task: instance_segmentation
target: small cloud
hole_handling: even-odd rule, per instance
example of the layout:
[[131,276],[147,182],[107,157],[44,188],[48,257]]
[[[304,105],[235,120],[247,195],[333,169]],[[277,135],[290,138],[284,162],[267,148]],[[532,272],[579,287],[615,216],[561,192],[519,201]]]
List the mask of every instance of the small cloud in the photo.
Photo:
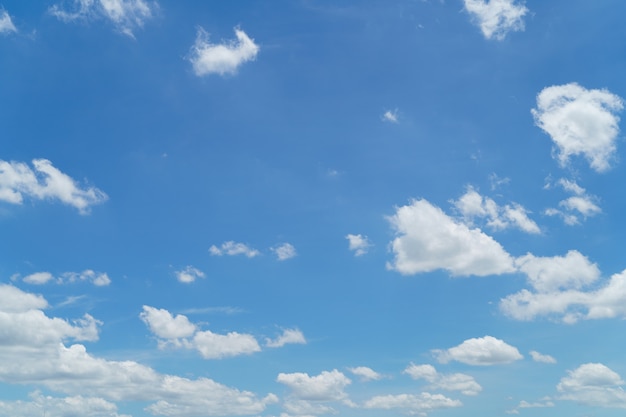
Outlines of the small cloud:
[[474,396],[482,391],[482,387],[476,382],[472,376],[460,373],[450,374],[443,374],[438,372],[433,366],[428,364],[422,365],[416,365],[412,363],[402,372],[408,374],[411,378],[416,380],[423,379],[430,383],[428,389],[433,390],[437,390],[441,389],[449,391],[460,391],[463,395]]
[[351,373],[359,377],[361,381],[368,381],[379,380],[383,378],[383,376],[375,371],[368,367],[362,366],[358,366],[360,367],[348,368]]
[[504,185],[506,185],[510,183],[510,178],[507,177],[501,178],[496,174],[492,173],[489,177],[490,184],[492,192]]
[[516,0],[464,0],[464,5],[466,10],[470,15],[475,24],[479,26],[485,38],[488,39],[503,40],[510,31],[524,31],[524,23],[523,18],[529,10],[522,4],[516,4]]
[[4,34],[15,33],[17,32],[17,29],[13,23],[11,18],[7,11],[5,10],[0,9],[0,34]]
[[349,250],[353,251],[355,256],[361,256],[367,253],[369,249],[372,245],[369,241],[368,237],[360,234],[355,235],[353,234],[349,234],[344,237],[349,241]]
[[386,122],[397,123],[399,122],[398,117],[398,109],[393,109],[395,110],[388,110],[382,115],[381,119]]
[[540,353],[536,351],[530,351],[530,354],[532,358],[535,362],[551,364],[553,364],[557,362],[555,358],[549,355],[545,355]]
[[285,329],[281,335],[275,339],[266,338],[266,346],[271,348],[275,348],[282,347],[287,344],[306,344],[307,342],[302,332],[298,329]]
[[37,285],[41,285],[46,283],[53,279],[54,278],[52,274],[48,272],[38,272],[27,276],[23,278],[23,281],[29,284]]
[[182,283],[193,283],[196,279],[205,277],[205,274],[197,268],[191,266],[187,266],[186,268],[180,271],[176,271],[175,274],[178,281]]
[[288,243],[285,243],[270,249],[276,254],[278,260],[281,261],[288,260],[298,255],[294,246]]
[[[545,209],[544,214],[548,216],[557,216],[562,218],[565,224],[570,225],[576,225],[581,223],[581,216],[584,221],[589,217],[592,217],[602,213],[602,209],[598,206],[598,197],[594,195],[588,194],[584,188],[578,185],[575,181],[562,178],[555,183],[566,191],[574,195],[567,198],[559,202],[559,209],[553,207]],[[547,182],[543,189],[550,189],[554,186],[549,182]]]
[[216,74],[223,75],[236,73],[239,66],[246,62],[255,60],[260,48],[243,30],[235,27],[235,33],[237,40],[221,44],[213,44],[208,41],[208,33],[199,27],[196,40],[191,49],[191,56],[189,60],[192,64],[194,72],[197,76],[203,76],[211,74]]
[[228,241],[223,243],[220,247],[213,245],[209,248],[209,251],[212,256],[220,256],[227,255],[229,256],[244,255],[249,258],[253,258],[261,254],[258,250],[251,248],[245,244],[232,241]]
[[485,366],[511,363],[524,358],[517,349],[501,340],[490,336],[486,336],[481,338],[474,338],[466,340],[458,346],[445,350],[432,350],[433,354],[440,363],[447,363],[451,361],[456,361],[470,365]]

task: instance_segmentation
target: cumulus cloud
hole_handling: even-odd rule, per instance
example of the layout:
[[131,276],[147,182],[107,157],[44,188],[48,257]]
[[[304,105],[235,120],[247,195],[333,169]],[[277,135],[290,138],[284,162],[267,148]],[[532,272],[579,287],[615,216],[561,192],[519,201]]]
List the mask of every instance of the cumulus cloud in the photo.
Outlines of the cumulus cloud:
[[255,257],[261,254],[258,250],[252,248],[245,244],[232,241],[225,242],[219,247],[212,245],[209,249],[210,254],[214,256],[220,256],[227,255],[229,256],[244,255],[249,258]]
[[280,373],[277,378],[277,382],[285,385],[291,389],[291,395],[297,399],[309,401],[339,401],[348,397],[344,390],[347,385],[351,384],[351,380],[338,370],[335,369],[331,371],[324,371],[316,376],[310,376],[306,373]]
[[7,11],[5,10],[0,9],[0,34],[16,33],[17,29],[13,23],[11,18]]
[[193,283],[196,279],[205,277],[204,273],[198,269],[192,266],[188,266],[182,270],[175,272],[176,277],[179,282],[184,283]]
[[[601,208],[597,205],[598,197],[588,194],[584,188],[580,186],[574,181],[561,178],[556,184],[563,188],[567,192],[574,194],[574,195],[559,202],[559,208],[549,208],[545,210],[545,214],[551,216],[560,216],[566,224],[571,225],[579,224],[581,217],[584,219],[594,216],[602,212]],[[544,188],[549,189],[553,185],[548,183]]]
[[523,18],[529,10],[521,3],[514,0],[464,0],[464,5],[466,10],[470,15],[472,19],[480,28],[485,38],[490,39],[503,40],[510,31],[524,31],[524,23]]
[[537,95],[537,108],[532,110],[536,125],[542,129],[550,136],[554,143],[556,156],[561,166],[565,166],[571,157],[580,155],[586,158],[592,169],[600,173],[609,169],[616,150],[616,142],[619,131],[619,118],[616,114],[623,109],[623,102],[621,98],[607,90],[587,89],[575,83],[546,87]]
[[474,338],[466,340],[459,345],[446,350],[432,350],[433,354],[440,363],[447,363],[451,361],[456,361],[471,365],[479,365],[486,366],[490,365],[507,364],[524,358],[517,349],[501,340],[490,336],[486,336],[481,338]]
[[349,234],[344,237],[348,240],[349,244],[349,250],[353,251],[355,256],[361,256],[367,253],[369,249],[372,245],[369,241],[368,237],[360,234],[355,235],[353,234]]
[[375,396],[368,400],[364,404],[364,408],[373,409],[397,409],[412,414],[423,415],[429,412],[440,409],[456,408],[462,406],[461,401],[451,399],[440,394],[432,394],[426,392],[416,395],[406,394]]
[[383,376],[375,371],[368,367],[362,366],[358,366],[360,367],[348,368],[351,373],[359,377],[361,381],[366,381],[379,380],[383,378]]
[[618,374],[603,364],[599,363],[588,363],[580,366],[576,369],[572,371],[568,371],[568,375],[562,379],[556,387],[560,394],[559,399],[564,400],[569,400],[591,406],[611,408],[626,408],[626,392],[623,388],[624,382]]
[[535,362],[551,364],[555,364],[557,362],[555,358],[549,355],[542,354],[536,351],[530,351],[530,354],[532,358]]
[[428,272],[440,269],[448,270],[453,276],[464,276],[473,275],[482,276],[514,272],[513,259],[500,244],[480,230],[456,221],[428,201],[422,199],[412,201],[410,205],[398,207],[394,215],[388,218],[397,236],[390,245],[395,257],[394,261],[388,264],[388,268],[406,275]]
[[230,74],[234,74],[241,65],[246,62],[255,60],[260,48],[243,30],[235,27],[235,33],[237,40],[220,44],[214,44],[209,42],[208,37],[208,33],[199,27],[196,40],[191,49],[191,55],[189,59],[193,67],[194,73],[198,76],[203,76],[211,74],[217,74],[221,75]]
[[268,338],[266,340],[266,346],[273,348],[282,347],[287,344],[306,344],[307,342],[302,332],[298,329],[284,329],[282,334],[273,340]]
[[7,417],[29,417],[41,415],[43,411],[46,417],[61,417],[84,416],[86,415],[96,417],[132,417],[128,415],[117,414],[117,405],[101,398],[93,397],[74,396],[62,398],[42,395],[40,392],[36,391],[29,394],[30,401],[0,401],[0,416]]
[[431,384],[426,389],[433,390],[460,391],[462,394],[472,396],[476,395],[482,391],[482,387],[476,382],[472,376],[460,373],[448,374],[439,373],[434,366],[428,364],[418,365],[412,363],[402,372],[416,380],[423,379]]
[[69,0],[49,7],[49,11],[52,15],[65,22],[80,20],[103,19],[108,21],[113,24],[118,31],[131,37],[134,37],[133,30],[142,28],[145,22],[153,17],[158,7],[157,3],[144,0]]
[[[112,281],[106,273],[98,272],[89,269],[81,272],[65,272],[56,278],[51,272],[37,272],[24,277],[22,281],[29,284],[36,285],[42,285],[52,281],[58,284],[66,284],[80,282],[89,282],[96,286],[108,286]],[[14,279],[19,279],[19,274],[14,275]]]
[[398,123],[399,122],[398,117],[398,111],[399,110],[396,109],[392,110],[388,110],[382,115],[381,119],[386,122],[394,123]]
[[287,260],[297,256],[297,253],[295,247],[289,243],[283,243],[283,244],[276,246],[271,249],[275,254],[278,260],[281,261]]
[[471,225],[477,219],[486,219],[486,224],[493,229],[498,230],[502,230],[510,228],[517,228],[527,233],[536,234],[541,232],[539,226],[532,220],[528,216],[527,210],[519,204],[515,203],[501,207],[492,199],[480,195],[473,187],[469,186],[465,194],[457,200],[452,202],[455,207],[463,217],[465,221]]
[[88,214],[92,205],[99,204],[109,199],[105,193],[94,187],[80,188],[72,178],[55,168],[50,161],[43,159],[36,159],[32,161],[33,170],[27,164],[13,161],[9,162],[0,160],[0,200],[12,204],[22,204],[25,197],[40,200],[58,200],[65,204],[75,207],[82,214]]

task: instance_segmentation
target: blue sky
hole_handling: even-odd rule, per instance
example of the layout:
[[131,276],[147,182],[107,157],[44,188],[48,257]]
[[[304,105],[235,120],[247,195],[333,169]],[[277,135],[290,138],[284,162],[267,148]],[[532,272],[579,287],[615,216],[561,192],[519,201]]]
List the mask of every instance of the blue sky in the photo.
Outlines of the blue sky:
[[623,320],[626,316],[626,264],[622,257],[625,204],[620,185],[626,176],[622,127],[626,40],[623,1],[540,0],[294,0],[218,2],[158,0],[4,0],[0,5],[0,142],[0,416],[193,417],[220,416],[299,417],[324,416],[619,416],[626,407]]

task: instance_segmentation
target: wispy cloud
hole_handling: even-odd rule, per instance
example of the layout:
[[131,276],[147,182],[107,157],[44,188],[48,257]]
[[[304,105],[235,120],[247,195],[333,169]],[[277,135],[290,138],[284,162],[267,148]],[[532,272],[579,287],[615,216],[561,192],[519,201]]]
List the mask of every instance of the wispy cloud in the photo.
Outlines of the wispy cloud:
[[[56,277],[51,273],[46,271],[33,273],[22,278],[21,280],[26,283],[33,285],[42,285],[51,282],[58,284],[65,284],[81,282],[88,282],[100,287],[107,286],[111,283],[111,280],[106,273],[98,272],[89,269],[81,272],[65,272]],[[15,280],[20,279],[20,275],[18,273],[12,277]]]
[[398,111],[399,110],[396,109],[392,110],[387,110],[381,117],[382,120],[386,122],[395,123],[399,123],[398,115]]
[[0,34],[4,34],[15,33],[17,32],[17,29],[13,23],[11,18],[7,11],[0,8]]

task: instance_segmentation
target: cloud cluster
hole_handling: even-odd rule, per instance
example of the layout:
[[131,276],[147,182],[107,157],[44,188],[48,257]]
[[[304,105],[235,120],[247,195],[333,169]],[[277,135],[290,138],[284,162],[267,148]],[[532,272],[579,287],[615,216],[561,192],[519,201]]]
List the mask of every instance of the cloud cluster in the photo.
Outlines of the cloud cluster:
[[448,374],[439,373],[434,366],[428,364],[420,365],[410,364],[403,372],[416,380],[423,379],[431,384],[425,389],[433,390],[460,391],[462,394],[472,396],[476,395],[482,391],[482,387],[476,382],[472,376],[460,373]]
[[490,336],[486,336],[481,338],[473,338],[466,340],[459,345],[445,350],[433,350],[432,352],[436,358],[441,363],[447,363],[451,361],[456,361],[470,365],[485,366],[511,363],[523,358],[518,349],[508,344],[502,340]]
[[[106,273],[98,272],[89,269],[81,272],[65,272],[56,278],[51,272],[37,272],[26,276],[21,279],[24,282],[33,285],[42,285],[51,282],[59,284],[66,284],[80,282],[89,282],[96,286],[108,286],[112,281]],[[11,277],[14,281],[21,278],[19,274],[16,274]]]
[[529,10],[522,4],[518,3],[514,0],[464,0],[465,9],[480,28],[485,38],[490,39],[503,40],[510,31],[524,31],[524,23],[523,18]]
[[217,74],[221,75],[230,74],[234,74],[241,65],[246,62],[255,60],[260,48],[243,30],[235,27],[235,33],[237,40],[220,44],[214,44],[209,42],[207,33],[201,27],[198,31],[196,40],[191,49],[191,55],[189,59],[192,65],[194,72],[197,76],[203,76],[211,74]]
[[25,197],[40,200],[58,200],[65,204],[75,207],[82,214],[89,213],[91,206],[102,203],[108,199],[105,193],[95,187],[82,188],[70,177],[53,166],[49,160],[43,159],[32,160],[33,168],[24,163],[11,161],[11,162],[0,160],[0,201],[16,204],[22,204]]
[[[565,224],[570,225],[575,225],[581,223],[581,216],[583,220],[601,213],[602,209],[597,205],[598,197],[588,194],[584,188],[578,185],[575,181],[562,178],[555,183],[559,186],[572,195],[569,197],[559,202],[559,208],[547,208],[544,213],[549,216],[558,216],[562,218]],[[548,182],[544,188],[548,189],[553,186]]]
[[626,408],[626,392],[623,388],[624,382],[618,374],[603,364],[599,363],[588,363],[580,366],[576,369],[568,372],[567,376],[561,379],[560,383],[557,385],[557,389],[560,394],[559,399],[575,401],[585,405],[609,408]]

